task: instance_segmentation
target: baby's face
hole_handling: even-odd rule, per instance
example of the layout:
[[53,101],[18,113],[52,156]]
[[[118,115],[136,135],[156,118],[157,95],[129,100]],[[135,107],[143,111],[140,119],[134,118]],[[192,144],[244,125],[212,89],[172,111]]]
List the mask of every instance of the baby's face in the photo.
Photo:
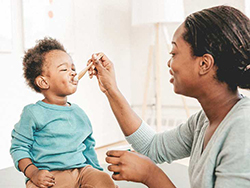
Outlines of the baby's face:
[[70,56],[65,52],[60,50],[54,50],[49,52],[45,55],[45,57],[44,72],[49,83],[49,87],[50,93],[54,94],[55,95],[64,97],[65,96],[72,94],[76,91],[78,82],[73,80],[76,75],[75,68],[75,67]]

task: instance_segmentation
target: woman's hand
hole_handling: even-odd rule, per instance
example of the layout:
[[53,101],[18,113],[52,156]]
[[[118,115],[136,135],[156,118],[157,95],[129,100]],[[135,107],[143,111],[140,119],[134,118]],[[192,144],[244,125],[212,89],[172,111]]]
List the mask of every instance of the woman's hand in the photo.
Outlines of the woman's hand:
[[107,162],[112,164],[108,166],[108,171],[116,172],[111,176],[115,180],[124,180],[143,183],[147,185],[154,172],[158,167],[147,157],[142,155],[135,152],[123,151],[117,150],[107,151],[106,163]]
[[147,157],[142,155],[135,152],[124,151],[116,150],[111,150],[113,151],[108,151],[107,154],[106,161],[112,165],[108,166],[108,171],[117,172],[112,175],[113,180],[124,180],[143,183],[144,184],[151,188],[175,188],[175,186],[164,172]]
[[55,184],[55,177],[47,170],[36,170],[32,173],[32,177],[30,179],[35,185],[42,188],[53,187]]
[[[96,53],[98,54],[93,54],[91,59],[88,62],[89,65],[92,61],[93,63],[93,64],[89,70],[89,75],[91,79],[94,76],[96,76],[98,80],[101,91],[107,94],[110,90],[117,89],[117,87],[115,77],[115,73],[113,63],[109,60],[105,54],[101,53]],[[96,60],[96,56],[97,58],[100,54],[102,57],[98,60]]]

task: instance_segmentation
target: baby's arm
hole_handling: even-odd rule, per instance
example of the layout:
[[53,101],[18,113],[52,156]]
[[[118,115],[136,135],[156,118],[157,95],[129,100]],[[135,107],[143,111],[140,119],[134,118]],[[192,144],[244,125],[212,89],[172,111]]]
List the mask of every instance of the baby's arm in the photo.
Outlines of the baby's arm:
[[27,158],[26,158],[19,160],[18,165],[19,169],[23,172],[25,176],[29,178],[36,186],[41,187],[50,187],[55,185],[55,179],[53,175],[47,170],[40,170],[32,163],[31,159]]
[[82,126],[85,126],[85,132],[88,132],[89,134],[85,140],[84,139],[83,143],[86,147],[86,148],[83,152],[83,154],[86,160],[86,164],[88,164],[92,166],[97,169],[102,170],[104,169],[100,166],[100,165],[98,161],[97,155],[95,151],[95,140],[92,135],[93,133],[92,126],[90,121],[88,117],[85,112],[81,109],[81,113],[83,114],[83,118],[85,119],[85,124]]
[[39,170],[33,163],[31,159],[31,150],[34,139],[33,135],[36,130],[36,122],[34,117],[29,109],[30,106],[26,106],[23,110],[20,121],[16,124],[14,129],[12,132],[12,141],[11,145],[10,152],[13,158],[14,163],[16,168],[24,173],[24,175],[30,179],[33,183],[39,187],[45,187],[52,186],[55,184],[55,180],[53,176],[49,171],[45,170]]
[[85,146],[86,144],[86,149],[83,153],[84,157],[86,158],[87,162],[88,163],[94,167],[95,168],[100,169],[98,170],[103,170],[101,166],[100,166],[98,161],[96,152],[95,151],[95,141],[93,137],[92,138],[92,134],[90,134],[86,139],[84,142]]

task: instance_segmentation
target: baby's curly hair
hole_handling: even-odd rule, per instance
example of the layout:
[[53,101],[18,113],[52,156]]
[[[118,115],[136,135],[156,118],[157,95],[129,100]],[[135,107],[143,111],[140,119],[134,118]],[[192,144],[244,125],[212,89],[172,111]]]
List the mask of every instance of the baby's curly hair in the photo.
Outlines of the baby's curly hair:
[[43,38],[45,39],[38,40],[36,45],[25,53],[23,60],[23,64],[24,78],[25,78],[28,85],[29,86],[34,90],[39,93],[41,93],[41,91],[39,87],[35,84],[35,80],[37,76],[41,75],[43,70],[43,66],[45,61],[45,54],[53,50],[60,50],[66,52],[65,48],[64,47],[60,42],[55,39],[48,37]]

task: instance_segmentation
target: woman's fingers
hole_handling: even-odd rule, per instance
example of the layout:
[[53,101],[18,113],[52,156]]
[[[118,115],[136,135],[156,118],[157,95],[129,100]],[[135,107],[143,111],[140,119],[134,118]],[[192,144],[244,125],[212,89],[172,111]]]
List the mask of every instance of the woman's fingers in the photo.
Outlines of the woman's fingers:
[[120,162],[120,158],[114,157],[106,157],[106,162],[111,164],[118,165]]
[[92,78],[94,77],[92,76],[96,76],[98,80],[100,88],[103,93],[107,93],[109,91],[116,90],[118,89],[116,83],[114,67],[112,63],[107,57],[107,56],[102,53],[95,53],[97,54],[93,54],[91,59],[88,61],[92,61],[95,67],[92,66],[89,71],[89,77]]
[[95,65],[92,65],[91,68],[91,70],[95,70]]
[[120,180],[124,180],[123,176],[119,173],[115,174],[113,174],[112,177],[113,179],[119,181]]
[[[89,77],[92,78],[93,78],[93,74],[94,76],[93,72],[95,68],[95,67],[93,64],[88,70]],[[89,59],[87,63],[87,67],[91,62],[92,64],[92,59]]]
[[109,165],[108,168],[109,171],[114,172],[112,176],[113,179],[116,180],[129,180],[129,176],[127,176],[127,173],[125,169],[124,171],[124,166],[122,165]]
[[92,54],[92,58],[93,60],[100,59],[101,59],[105,56],[104,53],[100,52],[98,53]]
[[118,165],[109,165],[108,168],[109,171],[119,173],[121,171],[121,167]]
[[107,152],[106,155],[112,157],[119,157],[125,153],[129,151],[115,150],[111,150]]
[[107,152],[107,156],[106,161],[111,164],[108,168],[108,170],[113,172],[117,172],[112,175],[112,178],[116,180],[123,180],[139,182],[144,182],[148,177],[152,171],[152,169],[159,168],[147,157],[142,155],[135,152],[116,150],[111,150]]
[[[93,78],[94,75],[97,75],[97,70],[95,65],[94,64],[88,69],[89,77],[92,78]],[[92,57],[92,59],[89,59],[87,65],[88,66],[91,62],[95,62],[100,60],[95,59],[100,55],[96,54],[98,55],[93,54]],[[101,54],[100,52],[99,54]]]

